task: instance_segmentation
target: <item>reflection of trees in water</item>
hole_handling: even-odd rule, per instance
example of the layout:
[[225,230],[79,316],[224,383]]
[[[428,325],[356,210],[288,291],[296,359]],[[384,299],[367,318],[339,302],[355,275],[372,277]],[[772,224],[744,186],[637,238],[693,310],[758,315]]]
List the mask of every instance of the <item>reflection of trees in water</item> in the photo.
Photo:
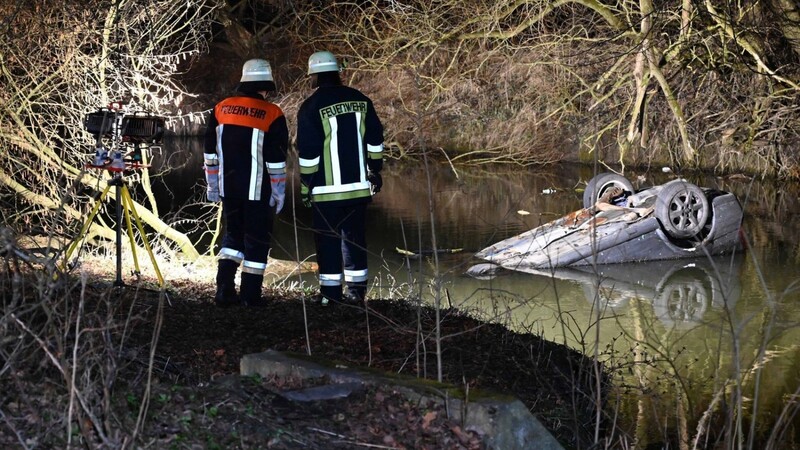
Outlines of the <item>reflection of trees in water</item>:
[[[445,230],[439,240],[445,242],[447,247],[462,247],[473,251],[486,245],[499,238],[505,238],[552,219],[550,215],[578,205],[577,195],[571,188],[573,177],[566,174],[576,172],[572,167],[561,171],[562,175],[551,172],[539,173],[499,168],[491,172],[477,168],[462,168],[453,171],[447,166],[442,165],[432,168],[432,189],[435,207],[433,214],[438,226]],[[428,189],[424,168],[420,165],[390,166],[386,169],[384,190],[376,199],[376,206],[386,214],[389,221],[405,220],[404,225],[411,239],[417,240],[416,230],[420,222],[424,231],[429,230],[428,222],[430,217],[427,204]],[[542,194],[542,190],[555,187],[562,191],[552,195]],[[425,233],[423,246],[429,247],[430,237]],[[569,180],[570,189],[565,189],[563,180]],[[519,215],[520,210],[528,211],[530,215]]]
[[206,201],[206,189],[203,171],[203,142],[201,138],[167,138],[152,156],[152,189],[157,200],[163,221],[178,230],[189,235],[202,254],[211,243],[217,218],[217,209]]
[[[733,259],[728,256],[714,258],[713,263],[702,259],[598,267],[602,280],[600,297],[604,303],[596,306],[618,315],[618,319],[608,319],[597,324],[604,336],[618,330],[607,320],[618,321],[632,347],[616,354],[613,358],[625,359],[633,351],[642,358],[626,367],[643,367],[642,384],[633,387],[627,412],[629,419],[641,413],[648,433],[663,433],[660,423],[676,423],[675,413],[680,410],[684,429],[691,436],[705,409],[719,392],[730,388],[740,378],[748,390],[755,390],[756,355],[760,340],[776,330],[753,330],[761,321],[752,319],[760,316],[762,286],[758,274],[767,274],[768,283],[785,283],[768,276],[784,266],[779,242],[768,247],[755,247]],[[503,180],[471,173],[464,176],[461,185],[444,168],[434,181],[436,188],[458,196],[435,211],[439,223],[474,223],[479,214],[498,214],[520,208],[510,197],[530,197],[532,215],[561,207],[548,202],[558,201],[580,205],[579,195],[573,193],[550,196],[541,194],[542,184],[560,189],[575,186],[579,177],[569,173],[564,176],[553,175],[545,181],[534,173],[516,173]],[[546,297],[548,279],[513,273],[486,280],[454,279],[451,297],[465,307],[473,307],[501,320],[506,317],[530,329],[557,328],[552,298]],[[397,197],[378,200],[378,208],[396,216],[395,210],[414,210],[414,202],[426,191],[413,176],[417,168],[392,169],[390,176],[397,177]],[[784,406],[782,393],[792,392],[797,383],[789,387],[791,374],[784,371],[779,354],[773,354],[765,363],[780,378],[788,381],[780,387],[771,384],[761,388],[762,409],[774,412]],[[594,334],[592,320],[584,322],[585,309],[573,308],[573,292],[561,286],[556,292],[568,313],[562,317],[572,334],[585,337]],[[792,224],[770,224],[774,215],[745,217],[745,229],[749,236],[748,219],[756,223],[755,232],[768,238],[771,226],[790,228]],[[700,185],[730,189],[739,195],[749,187],[745,184],[713,179]],[[710,413],[712,429],[722,429],[728,410],[715,409]],[[752,191],[750,202],[763,201],[775,188],[767,186]],[[752,298],[740,305],[743,283]],[[798,238],[796,230],[782,242],[794,243]],[[753,263],[753,258],[768,260],[763,268]],[[646,398],[650,408],[639,410],[641,398]],[[598,276],[587,269],[587,281],[596,281]],[[744,370],[741,374],[732,369],[734,360]],[[468,226],[457,232],[459,236],[469,236]],[[587,288],[586,302],[597,295]],[[638,335],[631,329],[636,320]],[[662,182],[660,174],[653,183]],[[760,237],[754,241],[764,245]],[[493,224],[495,231],[502,225]]]
[[[495,317],[505,317],[502,308],[529,329],[551,328],[558,329],[558,318],[549,320],[554,311],[553,301],[561,301],[568,313],[561,318],[574,338],[594,336],[594,325],[604,338],[613,333],[610,320],[622,327],[625,338],[618,342],[620,351],[612,356],[622,370],[641,370],[640,378],[634,384],[624,383],[632,389],[619,406],[626,419],[634,420],[629,429],[642,431],[644,442],[669,441],[677,436],[695,437],[698,423],[710,407],[703,430],[724,430],[724,423],[737,412],[712,401],[721,395],[743,404],[745,415],[750,414],[749,399],[757,388],[756,371],[762,364],[775,374],[778,384],[760,382],[761,415],[758,423],[770,423],[787,404],[783,396],[798,386],[789,380],[794,372],[787,372],[778,353],[770,351],[767,358],[759,362],[757,354],[761,339],[773,340],[781,331],[753,328],[764,324],[759,308],[768,306],[758,293],[764,288],[756,273],[766,274],[770,284],[780,280],[771,280],[772,265],[760,267],[752,261],[752,257],[782,260],[783,254],[762,248],[750,248],[756,255],[721,256],[713,259],[679,260],[598,267],[599,275],[586,268],[580,281],[590,305],[598,294],[587,286],[601,278],[598,309],[617,315],[615,319],[583,322],[585,310],[572,308],[569,297],[573,294],[567,289],[558,288],[558,299],[543,298],[541,287],[548,280],[525,280],[525,274],[513,273],[475,282],[460,280],[455,282],[479,296],[478,285],[498,292],[494,302],[486,300],[488,292],[468,303]],[[750,295],[759,298],[740,305],[742,283],[746,283]],[[510,291],[532,300],[522,307],[508,298]],[[744,386],[743,395],[728,397],[738,381]],[[503,201],[501,197],[486,193],[482,198],[486,201]],[[758,224],[757,233],[769,233],[769,224]],[[497,182],[486,189],[514,189]],[[555,179],[557,186],[572,182],[575,178]],[[554,271],[553,276],[560,279],[571,279],[561,271]],[[663,423],[680,424],[665,431]],[[613,345],[619,335],[601,343]],[[798,236],[785,236],[786,241],[794,242]],[[524,183],[528,180],[521,176],[516,183]],[[748,186],[737,185],[737,193]],[[753,217],[754,221],[771,219]],[[773,260],[770,264],[784,265]]]
[[[618,313],[627,313],[628,335],[634,343],[630,357],[639,384],[633,396],[623,400],[623,409],[627,409],[626,418],[636,418],[636,428],[654,431],[653,424],[669,422],[679,425],[665,433],[665,439],[685,431],[690,437],[695,429],[713,436],[740,413],[745,423],[756,422],[754,438],[758,441],[767,438],[773,430],[786,425],[779,416],[796,408],[785,395],[798,389],[794,366],[800,353],[800,345],[782,346],[779,341],[795,342],[785,335],[786,327],[795,328],[796,318],[790,323],[778,318],[774,307],[788,299],[775,302],[765,299],[758,305],[749,301],[739,308],[739,301],[742,291],[742,278],[749,256],[742,255],[737,258],[723,258],[680,265],[659,273],[661,278],[652,291],[642,291],[636,301],[629,299],[628,307],[614,309]],[[751,296],[764,287],[759,280],[745,280]],[[653,283],[649,280],[640,280],[647,290]],[[607,279],[608,285],[615,285],[615,279]],[[727,402],[717,402],[722,397],[727,397]],[[750,399],[758,399],[757,405]]]
[[[591,168],[565,164],[540,170],[502,167],[480,168],[473,167],[453,169],[447,164],[431,165],[431,180],[435,206],[433,214],[437,224],[439,246],[443,248],[462,248],[469,252],[537,226],[581,206],[581,191],[592,174]],[[685,177],[699,185],[728,190],[737,195],[746,210],[744,223],[747,236],[754,248],[765,248],[772,252],[792,252],[790,258],[800,261],[800,235],[797,231],[798,222],[792,219],[794,211],[800,210],[800,185],[786,184],[782,186],[761,181],[751,182],[689,174]],[[386,166],[384,191],[376,196],[372,209],[383,223],[380,227],[387,232],[381,238],[391,241],[387,248],[404,247],[400,221],[405,232],[405,241],[413,250],[430,248],[427,177],[421,164],[393,162]],[[197,220],[207,209],[187,208],[187,203],[203,200],[201,164],[202,139],[166,139],[161,152],[153,155],[154,189],[158,191],[160,211],[167,214],[170,222],[186,224]],[[638,181],[636,187],[642,188],[668,181],[671,176],[658,171],[645,172],[630,172],[630,178]],[[545,189],[556,189],[554,194],[542,194]],[[291,217],[281,215],[280,220],[290,221]],[[529,215],[518,215],[519,210],[528,211]],[[417,231],[422,228],[421,244]],[[205,216],[206,223],[214,219]]]
[[800,219],[797,214],[800,209],[800,183],[762,181],[734,181],[727,179],[719,179],[719,184],[725,189],[729,189],[736,194],[745,210],[744,227],[748,239],[752,243],[752,247],[767,249],[769,253],[783,252],[788,254],[790,259],[800,262]]
[[[530,169],[521,170],[504,167],[451,169],[448,164],[431,165],[435,208],[433,215],[438,224],[440,247],[445,248],[461,248],[471,251],[547,222],[564,213],[580,207],[581,190],[593,172],[585,166],[563,165],[541,171]],[[790,252],[788,258],[800,261],[800,235],[797,231],[798,221],[792,219],[800,207],[800,185],[790,184],[778,185],[762,181],[748,182],[712,177],[686,175],[699,185],[728,190],[736,194],[745,208],[744,230],[753,247],[771,252]],[[386,165],[384,191],[377,196],[372,207],[376,215],[380,215],[391,242],[390,249],[403,246],[400,221],[406,233],[406,240],[413,249],[430,248],[427,178],[422,165],[394,162]],[[154,188],[157,192],[160,210],[167,218],[169,223],[188,224],[196,221],[209,208],[187,207],[191,203],[203,200],[201,164],[202,139],[165,139],[162,150],[153,155]],[[664,182],[670,177],[658,171],[631,173],[632,180],[641,177],[637,187],[641,188]],[[423,230],[422,243],[418,242],[418,227]],[[544,189],[556,189],[554,194],[543,194]],[[201,217],[202,222],[214,221],[211,217]],[[519,210],[528,211],[529,215],[518,215]],[[291,220],[290,216],[281,216],[282,220]]]

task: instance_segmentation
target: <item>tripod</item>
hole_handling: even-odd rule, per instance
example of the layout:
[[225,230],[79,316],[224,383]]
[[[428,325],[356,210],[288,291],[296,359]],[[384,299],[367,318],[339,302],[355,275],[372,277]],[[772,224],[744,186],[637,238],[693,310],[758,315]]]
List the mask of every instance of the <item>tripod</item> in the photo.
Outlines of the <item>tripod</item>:
[[138,215],[121,171],[116,171],[100,195],[96,200],[91,212],[84,223],[76,240],[69,246],[65,255],[65,261],[69,261],[70,256],[79,246],[98,212],[103,201],[112,187],[116,187],[116,273],[115,286],[126,286],[121,277],[122,265],[122,256],[121,252],[122,238],[122,218],[124,217],[128,236],[130,241],[135,269],[134,275],[140,276],[140,269],[136,252],[136,246],[133,231],[132,222],[130,216],[133,215],[134,220],[155,271],[160,286],[164,288],[164,280],[160,271]]

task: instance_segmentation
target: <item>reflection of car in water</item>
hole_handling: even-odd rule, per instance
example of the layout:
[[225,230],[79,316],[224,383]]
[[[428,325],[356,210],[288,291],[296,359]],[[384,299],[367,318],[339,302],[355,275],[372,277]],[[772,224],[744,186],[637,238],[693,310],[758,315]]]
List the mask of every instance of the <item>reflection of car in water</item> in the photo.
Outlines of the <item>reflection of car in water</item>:
[[592,272],[590,267],[556,269],[552,276],[579,282],[583,285],[588,302],[598,301],[600,305],[611,302],[610,306],[636,298],[646,301],[651,301],[656,317],[668,327],[699,324],[708,308],[733,308],[742,293],[739,272],[742,255],[732,257],[722,257],[656,261],[598,266],[597,273]]
[[655,316],[668,328],[698,325],[709,308],[719,309],[727,306],[732,311],[741,294],[740,271],[743,255],[686,259],[614,264],[607,265],[567,267],[528,271],[534,274],[571,281],[581,285],[587,301],[601,308],[609,307],[619,310],[635,300],[651,302]]
[[[584,208],[541,226],[499,242],[478,252],[475,256],[490,263],[473,266],[468,272],[472,275],[490,272],[499,266],[507,269],[525,271],[536,269],[586,265],[676,259],[729,253],[742,248],[740,230],[743,214],[741,206],[733,194],[709,188],[701,188],[683,179],[676,179],[664,184],[637,191],[626,178],[612,173],[603,173],[590,180],[584,193]],[[627,194],[626,202],[637,209],[618,209],[597,211],[594,204],[611,188],[622,188]]]

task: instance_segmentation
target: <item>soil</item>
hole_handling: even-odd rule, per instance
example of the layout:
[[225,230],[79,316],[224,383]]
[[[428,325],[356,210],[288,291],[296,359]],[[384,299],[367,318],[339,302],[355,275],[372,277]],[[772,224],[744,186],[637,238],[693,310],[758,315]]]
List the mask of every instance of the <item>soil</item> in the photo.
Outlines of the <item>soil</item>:
[[[308,387],[308,381],[279,379],[264,380],[238,376],[241,356],[266,350],[306,353],[342,364],[435,379],[437,374],[433,335],[435,319],[434,312],[402,301],[369,300],[365,306],[334,305],[322,306],[286,293],[271,293],[268,305],[262,308],[235,307],[222,309],[213,305],[211,288],[190,285],[171,295],[163,305],[163,317],[155,354],[157,382],[154,397],[168,400],[151,402],[156,424],[149,428],[149,439],[159,440],[159,448],[168,442],[225,448],[361,448],[467,449],[486,448],[481,435],[461,428],[455,418],[448,418],[448,412],[429,405],[410,404],[403,396],[387,387],[363,388],[343,398],[306,402],[288,401],[284,393]],[[463,388],[515,395],[566,447],[584,447],[591,435],[593,404],[575,393],[592,392],[587,362],[581,355],[532,335],[517,334],[500,325],[484,323],[451,309],[441,313],[443,380]],[[158,295],[138,292],[136,303],[149,311],[129,342],[145,354],[150,342],[158,304]],[[418,342],[417,323],[425,342]]]
[[[80,430],[72,430],[76,441],[114,448],[133,438],[137,448],[172,449],[339,449],[362,448],[411,449],[488,449],[484,435],[459,426],[458,413],[433,404],[414,403],[390,386],[329,386],[335,396],[298,402],[291,394],[329,383],[326,379],[304,380],[239,376],[241,356],[271,350],[307,354],[343,365],[436,380],[435,312],[406,301],[370,299],[362,306],[312,304],[297,292],[264,292],[268,304],[262,308],[235,307],[222,309],[213,304],[213,284],[170,279],[168,293],[129,285],[115,288],[108,278],[72,282],[62,295],[71,300],[53,307],[41,302],[43,310],[61,310],[72,315],[79,300],[85,309],[80,326],[89,327],[90,315],[103,323],[112,314],[126,325],[114,327],[111,334],[86,333],[80,342],[83,346],[92,335],[102,338],[100,344],[92,344],[84,354],[115,374],[108,417],[101,426],[85,417],[79,420]],[[442,380],[474,396],[497,392],[519,398],[566,448],[588,448],[593,440],[595,414],[591,362],[578,353],[533,335],[514,333],[501,325],[482,322],[456,310],[440,311]],[[65,419],[50,415],[68,401],[58,373],[48,369],[47,358],[33,354],[15,363],[20,369],[15,378],[0,377],[0,387],[5,393],[0,404],[5,417],[18,418],[0,425],[0,448],[17,447],[22,436],[36,436],[32,442],[59,446]],[[109,358],[114,367],[106,365],[103,346],[123,356]],[[32,286],[23,290],[28,296],[43,291]],[[69,314],[58,327],[71,328]],[[35,322],[33,311],[18,311]],[[52,425],[41,421],[42,414],[49,415]],[[49,392],[61,392],[60,397],[47,398]],[[101,440],[96,434],[99,429],[107,430]],[[31,365],[30,375],[20,368]]]

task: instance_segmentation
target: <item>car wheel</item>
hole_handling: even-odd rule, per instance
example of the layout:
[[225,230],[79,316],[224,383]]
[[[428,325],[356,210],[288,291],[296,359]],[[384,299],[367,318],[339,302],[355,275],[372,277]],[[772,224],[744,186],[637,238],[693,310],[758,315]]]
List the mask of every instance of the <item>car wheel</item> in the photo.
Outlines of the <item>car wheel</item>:
[[628,192],[633,193],[634,189],[632,183],[624,177],[614,173],[600,173],[589,181],[583,195],[583,204],[584,208],[588,208],[594,205],[601,196],[611,187],[619,187]]
[[702,190],[694,184],[682,181],[674,181],[664,186],[656,200],[655,212],[665,231],[672,237],[678,239],[685,239],[693,237],[700,233],[706,224],[710,211],[709,202]]

